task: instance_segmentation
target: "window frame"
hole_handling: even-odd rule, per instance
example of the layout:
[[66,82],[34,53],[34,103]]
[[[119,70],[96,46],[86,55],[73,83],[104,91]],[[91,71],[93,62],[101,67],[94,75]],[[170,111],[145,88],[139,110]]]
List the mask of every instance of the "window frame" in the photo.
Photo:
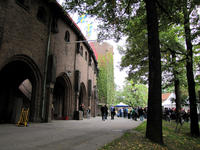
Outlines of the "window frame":
[[85,52],[85,59],[87,62],[88,57],[87,59],[88,55],[87,51],[85,51]]
[[80,51],[80,55],[83,56],[83,46],[80,46],[80,50],[78,51]]
[[70,32],[67,30],[66,30],[64,39],[66,42],[70,42]]

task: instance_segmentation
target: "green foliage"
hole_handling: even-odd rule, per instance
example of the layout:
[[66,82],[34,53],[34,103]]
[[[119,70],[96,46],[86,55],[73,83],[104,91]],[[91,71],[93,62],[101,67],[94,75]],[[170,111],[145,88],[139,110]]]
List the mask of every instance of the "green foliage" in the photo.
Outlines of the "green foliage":
[[121,48],[119,48],[119,52],[123,55],[122,60],[120,66],[122,71],[125,67],[129,69],[128,76],[128,80],[132,80],[136,83],[142,83],[146,84],[148,80],[148,70],[149,72],[148,65],[149,64],[148,57],[148,50],[146,22],[146,16],[145,12],[144,3],[141,3],[139,8],[137,9],[136,14],[130,21],[126,28],[125,33],[127,37],[127,42],[125,47]]
[[129,105],[130,106],[134,107],[141,106],[143,107],[147,105],[148,93],[148,89],[146,85],[142,84],[133,84],[133,81],[128,81],[127,79],[125,86],[124,85],[123,90],[119,91],[116,92],[116,95],[115,100],[116,98],[115,104],[120,102],[124,102],[124,103]]
[[114,76],[113,59],[113,54],[109,52],[104,56],[99,55],[98,58],[99,70],[99,74],[97,80],[97,85],[98,91],[99,101],[108,104],[112,104],[112,103],[114,99],[114,90],[115,92],[114,85]]
[[169,86],[173,87],[174,80],[178,79],[180,82],[182,87],[186,85],[186,74],[185,69],[186,51],[184,47],[184,41],[183,34],[184,31],[182,26],[176,26],[172,25],[174,26],[170,26],[160,33],[160,38],[161,48],[162,54],[161,52],[162,60],[162,71],[163,71],[162,75],[163,79],[162,78],[163,84],[163,88],[165,88]]
[[107,73],[106,64],[104,58],[105,57],[100,57],[100,55],[98,59],[99,59],[98,63],[99,61],[99,71],[97,81],[98,95],[99,101],[103,103],[107,103],[107,85],[106,87],[107,83]]

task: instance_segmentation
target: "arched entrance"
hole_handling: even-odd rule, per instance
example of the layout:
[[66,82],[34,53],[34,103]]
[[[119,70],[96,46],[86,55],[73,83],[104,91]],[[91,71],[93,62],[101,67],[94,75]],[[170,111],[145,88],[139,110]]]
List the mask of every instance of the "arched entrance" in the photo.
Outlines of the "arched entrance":
[[68,76],[64,73],[62,73],[58,78],[57,76],[56,82],[54,87],[53,96],[53,108],[52,119],[58,120],[65,119],[71,119],[72,107],[71,101],[72,97],[72,88],[71,83]]
[[81,105],[83,105],[84,106],[83,111],[83,115],[85,116],[86,115],[85,111],[87,110],[85,110],[88,105],[88,103],[86,93],[86,89],[84,83],[81,83],[80,85],[79,100],[79,111],[82,111]]
[[29,121],[35,121],[40,120],[39,114],[40,110],[38,104],[37,106],[35,105],[39,103],[40,89],[41,90],[40,84],[41,85],[40,81],[41,81],[39,70],[35,64],[31,59],[26,56],[22,55],[21,55],[11,58],[10,60],[0,71],[0,123],[16,123],[19,119],[22,107],[23,108],[28,109],[29,107]]

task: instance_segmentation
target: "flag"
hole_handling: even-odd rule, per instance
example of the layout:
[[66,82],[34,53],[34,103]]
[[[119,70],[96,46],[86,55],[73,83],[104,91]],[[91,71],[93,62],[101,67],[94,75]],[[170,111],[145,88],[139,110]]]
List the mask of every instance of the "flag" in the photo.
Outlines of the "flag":
[[92,33],[92,29],[93,27],[92,23],[90,24],[88,24],[87,27],[87,37],[89,38],[90,37]]
[[77,25],[79,23],[84,23],[86,18],[87,18],[87,14],[84,14],[80,16],[79,17],[77,21]]

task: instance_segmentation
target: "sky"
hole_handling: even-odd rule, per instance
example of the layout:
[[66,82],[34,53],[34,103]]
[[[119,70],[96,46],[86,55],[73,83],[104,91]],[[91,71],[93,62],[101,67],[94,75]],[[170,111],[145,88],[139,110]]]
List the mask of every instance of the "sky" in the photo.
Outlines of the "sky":
[[[121,60],[121,56],[118,51],[117,48],[119,46],[123,46],[125,42],[125,40],[122,40],[117,43],[112,40],[109,40],[104,42],[107,42],[113,46],[114,54],[114,79],[116,86],[117,84],[117,89],[122,89],[124,84],[125,78],[127,75],[126,71],[120,71],[119,67]],[[97,31],[97,25],[94,19],[87,17],[85,18],[87,19],[82,20],[82,22],[77,23],[79,18],[80,17],[76,14],[70,14],[70,15],[74,21],[75,22],[76,22],[79,27],[86,38],[90,41],[97,40],[97,34],[96,29]],[[92,30],[90,31],[93,31],[89,34],[88,35],[89,31],[88,33],[89,24]],[[65,0],[57,0],[61,5],[62,3]]]

